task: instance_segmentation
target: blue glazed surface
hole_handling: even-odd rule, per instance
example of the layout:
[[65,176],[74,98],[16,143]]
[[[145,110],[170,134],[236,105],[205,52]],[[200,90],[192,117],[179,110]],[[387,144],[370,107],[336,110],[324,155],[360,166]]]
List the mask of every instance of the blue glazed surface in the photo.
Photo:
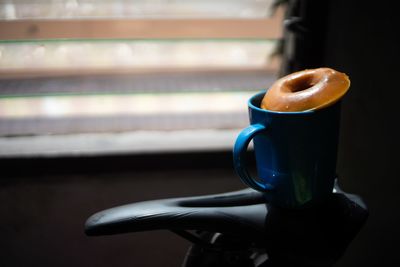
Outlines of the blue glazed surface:
[[[248,104],[250,125],[239,134],[235,144],[233,153],[235,170],[241,179],[246,185],[264,193],[267,201],[282,207],[295,208],[314,202],[320,201],[330,195],[332,191],[336,174],[336,163],[339,127],[340,113],[340,102],[323,109],[300,112],[278,112],[270,111],[259,108],[264,92],[260,92],[249,100]],[[258,176],[255,180],[247,171],[245,156],[248,144],[253,139]]]

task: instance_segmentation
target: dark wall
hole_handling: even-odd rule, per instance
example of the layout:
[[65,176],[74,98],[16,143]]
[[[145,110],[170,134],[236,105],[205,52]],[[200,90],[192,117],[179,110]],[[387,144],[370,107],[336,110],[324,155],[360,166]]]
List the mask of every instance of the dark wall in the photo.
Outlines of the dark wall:
[[400,54],[398,19],[398,10],[395,6],[396,1],[351,1],[340,0],[332,2],[328,18],[327,37],[325,44],[325,65],[347,73],[351,80],[351,89],[344,99],[342,107],[341,140],[339,149],[338,170],[341,177],[341,184],[346,191],[360,194],[365,200],[370,210],[370,216],[365,226],[349,248],[339,266],[400,266],[400,259],[398,255],[398,242],[400,238],[400,217],[399,212],[400,196],[398,189],[400,185],[399,164],[399,118],[399,66]]
[[0,178],[0,266],[55,266],[59,267],[84,266],[109,267],[144,266],[180,266],[190,243],[167,230],[110,236],[88,237],[84,234],[84,223],[89,216],[101,210],[129,203],[164,198],[219,193],[243,188],[242,184],[233,172],[230,153],[204,153],[206,154],[154,155],[91,158],[37,159],[15,160],[0,160],[2,171]]

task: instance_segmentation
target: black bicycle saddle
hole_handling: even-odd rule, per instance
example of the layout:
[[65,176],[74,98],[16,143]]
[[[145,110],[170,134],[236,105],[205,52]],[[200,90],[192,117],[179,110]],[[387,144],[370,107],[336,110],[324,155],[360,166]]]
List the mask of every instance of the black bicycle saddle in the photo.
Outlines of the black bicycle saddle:
[[[336,184],[330,198],[317,207],[298,210],[288,210],[266,204],[263,194],[252,189],[246,189],[227,193],[190,197],[163,199],[133,203],[101,211],[88,218],[85,225],[85,233],[90,236],[110,235],[134,232],[167,229],[187,239],[202,248],[199,250],[204,252],[204,248],[209,248],[214,253],[214,247],[234,248],[233,255],[237,255],[237,248],[241,247],[247,254],[249,246],[255,249],[263,249],[268,254],[270,266],[292,266],[295,262],[297,266],[331,266],[342,256],[347,247],[362,227],[368,216],[368,211],[362,199],[356,195],[345,193]],[[207,235],[190,234],[190,229]],[[214,238],[219,234],[223,237],[215,242]],[[196,264],[188,264],[187,266],[203,266]]]
[[[341,220],[353,219],[357,218],[362,220],[367,214],[366,206],[358,196],[345,193],[336,185],[333,191],[332,198],[322,208],[305,211],[288,211],[272,207],[266,204],[262,193],[251,189],[245,189],[226,193],[200,196],[164,199],[141,202],[120,206],[101,211],[93,215],[85,223],[85,233],[90,236],[109,235],[132,232],[166,229],[178,231],[193,230],[200,230],[212,232],[227,233],[233,235],[241,235],[247,238],[256,238],[262,236],[268,232],[267,225],[271,229],[270,222],[278,218],[286,218],[277,224],[295,223],[294,228],[298,228],[302,223],[307,226],[310,220],[316,216],[323,218],[327,217],[327,223],[336,223]],[[354,217],[354,212],[366,211],[360,217]]]

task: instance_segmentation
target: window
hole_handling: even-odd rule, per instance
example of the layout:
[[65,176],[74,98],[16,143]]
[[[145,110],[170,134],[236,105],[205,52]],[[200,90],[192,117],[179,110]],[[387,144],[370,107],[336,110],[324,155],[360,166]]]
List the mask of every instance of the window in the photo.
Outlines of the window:
[[[11,156],[19,154],[107,153],[153,151],[175,149],[230,149],[237,132],[247,124],[247,99],[256,92],[268,87],[275,79],[281,60],[276,54],[282,34],[281,23],[284,11],[270,0],[190,1],[121,1],[11,1],[0,3],[0,136],[3,156]],[[164,141],[160,143],[160,135]]]

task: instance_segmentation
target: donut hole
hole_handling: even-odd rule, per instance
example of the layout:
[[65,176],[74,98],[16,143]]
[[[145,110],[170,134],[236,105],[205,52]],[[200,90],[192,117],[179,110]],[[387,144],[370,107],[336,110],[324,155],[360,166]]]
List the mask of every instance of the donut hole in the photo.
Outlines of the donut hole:
[[297,92],[306,90],[310,88],[316,84],[315,76],[314,78],[313,75],[304,75],[292,80],[288,85],[290,91],[293,92]]

